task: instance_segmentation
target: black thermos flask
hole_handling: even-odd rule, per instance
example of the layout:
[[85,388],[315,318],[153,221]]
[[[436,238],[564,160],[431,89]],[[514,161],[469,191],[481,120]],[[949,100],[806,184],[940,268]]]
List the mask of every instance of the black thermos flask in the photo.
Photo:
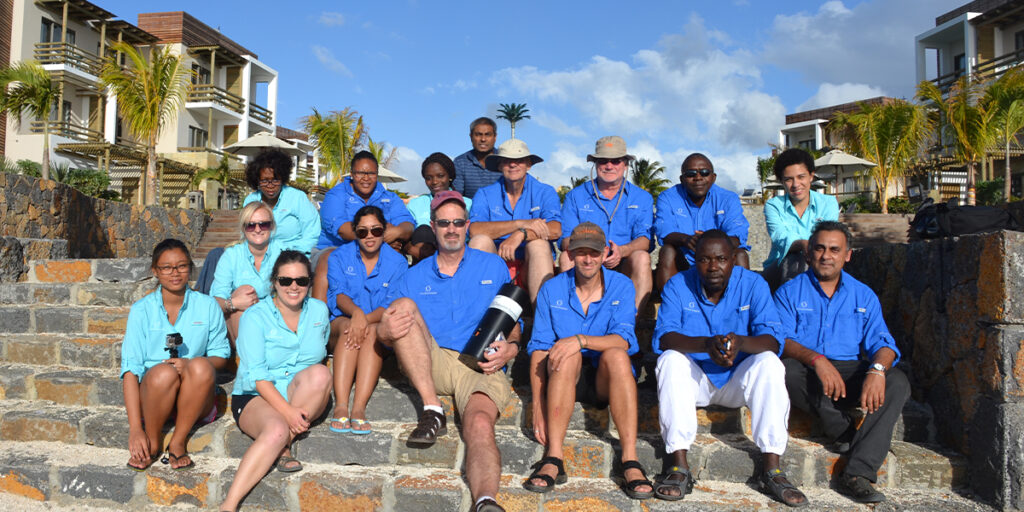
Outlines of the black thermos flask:
[[459,357],[462,362],[474,370],[480,371],[477,361],[486,361],[485,352],[489,346],[500,334],[507,337],[510,333],[523,312],[530,304],[527,292],[521,288],[511,283],[506,283],[501,288],[479,322],[477,327]]

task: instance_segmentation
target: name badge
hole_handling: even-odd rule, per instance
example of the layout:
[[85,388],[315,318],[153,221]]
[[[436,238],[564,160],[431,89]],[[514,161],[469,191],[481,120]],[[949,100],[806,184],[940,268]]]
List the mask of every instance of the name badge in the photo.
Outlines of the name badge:
[[491,280],[483,280],[479,283],[482,285],[488,285],[493,284],[493,281]]
[[750,309],[750,304],[742,306],[739,309],[739,311],[745,311]]
[[857,307],[856,310],[859,313],[866,313],[866,308]]
[[536,211],[538,211],[540,210],[540,206],[536,206],[532,208],[531,207],[530,212]]
[[725,213],[724,210],[718,210],[716,213],[716,215],[723,215]]
[[389,285],[389,283],[387,282],[383,282],[382,285],[382,287],[387,288]]
[[612,304],[614,306],[619,304],[621,302],[617,300],[615,301],[613,301]]
[[627,209],[637,209],[640,207],[637,205],[629,205],[628,204]]

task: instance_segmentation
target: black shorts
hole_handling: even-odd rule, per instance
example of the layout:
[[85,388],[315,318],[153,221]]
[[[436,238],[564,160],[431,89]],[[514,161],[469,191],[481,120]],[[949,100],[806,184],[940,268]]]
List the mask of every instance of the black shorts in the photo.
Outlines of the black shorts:
[[240,394],[231,395],[231,408],[232,414],[237,425],[242,412],[252,399],[256,398],[260,395]]
[[598,368],[592,365],[588,358],[584,358],[579,377],[577,381],[575,391],[576,397],[576,401],[582,404],[591,405],[601,409],[605,408],[609,405],[607,401],[599,399],[597,388],[596,389]]

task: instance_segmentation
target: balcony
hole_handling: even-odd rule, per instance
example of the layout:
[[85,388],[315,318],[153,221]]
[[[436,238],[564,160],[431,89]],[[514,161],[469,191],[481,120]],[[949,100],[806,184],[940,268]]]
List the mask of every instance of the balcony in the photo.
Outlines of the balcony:
[[204,147],[177,147],[177,153],[162,155],[176,161],[193,165],[202,169],[217,167],[220,163],[221,159],[226,156],[229,162],[229,166],[235,174],[243,166],[241,158],[214,148]]
[[[47,121],[46,123],[48,130],[51,135],[56,135],[83,142],[98,142],[104,140],[104,134],[98,131],[92,130],[72,123],[55,121]],[[33,133],[43,133],[44,121],[33,121],[30,125],[30,131]]]
[[250,102],[249,107],[249,114],[251,119],[267,125],[272,125],[273,115],[271,111],[257,104]]
[[190,89],[187,100],[188,103],[210,103],[218,105],[238,114],[244,113],[245,100],[241,97],[225,90],[210,84],[193,84]]
[[940,76],[931,80],[944,93],[949,90],[958,79],[965,74],[965,70],[961,69]]
[[976,79],[981,79],[996,78],[1000,76],[1007,70],[1024,62],[1024,49],[1008,53],[990,60],[985,61],[975,66],[973,70]]
[[48,43],[36,43],[33,54],[35,60],[44,66],[51,65],[61,65],[78,70],[94,77],[98,77],[102,68],[102,61],[98,56],[73,45],[59,42],[50,42]]

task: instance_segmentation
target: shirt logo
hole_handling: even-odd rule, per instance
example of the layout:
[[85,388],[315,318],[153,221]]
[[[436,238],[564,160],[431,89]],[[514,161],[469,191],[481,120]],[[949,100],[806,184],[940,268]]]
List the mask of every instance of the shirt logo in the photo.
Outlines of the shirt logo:
[[191,324],[194,325],[204,325],[204,322],[202,321],[195,321]]
[[323,322],[316,322],[312,325],[315,327],[319,327],[317,326],[323,325]]
[[479,283],[482,285],[488,285],[493,284],[492,280],[488,280],[483,280]]
[[387,282],[383,282],[382,285],[382,287],[387,288],[389,285],[389,283]]
[[697,312],[697,313],[701,312],[696,308],[696,306],[695,302],[691,301],[684,308],[684,310],[692,312]]
[[268,334],[268,337],[277,337],[278,335],[278,330],[275,328],[274,328],[270,330]]
[[808,305],[806,301],[801,301],[800,306],[802,308],[806,308]]
[[726,212],[723,210],[718,210],[716,213],[716,215],[722,215]]
[[621,302],[617,300],[616,300],[612,302],[613,307],[615,305],[617,305]]
[[540,206],[536,206],[532,208],[531,207],[530,212],[538,211],[540,210]]
[[555,304],[551,306],[552,308],[557,309],[563,310],[567,310],[567,308],[563,305],[563,301],[559,299],[560,300],[556,300]]
[[384,199],[379,200],[383,203],[389,203],[392,201],[389,199],[384,198]]
[[683,213],[683,209],[681,208],[677,208],[676,211],[676,213],[682,215]]
[[813,308],[809,308],[808,305],[807,301],[801,301],[796,309],[799,311],[803,311],[812,312],[815,310]]
[[628,204],[627,209],[636,209],[640,206],[633,204],[635,205],[629,205]]
[[437,293],[432,291],[431,292],[431,287],[430,285],[426,285],[423,292],[421,292],[421,295],[434,295]]
[[348,266],[345,271],[347,274],[354,275],[354,267],[352,266]]
[[579,209],[582,211],[587,211],[587,212],[591,211],[590,204],[588,203],[584,203],[582,207]]
[[859,313],[866,313],[866,308],[861,308],[859,307],[855,310]]
[[750,304],[742,306],[739,309],[739,311],[746,311],[750,309]]

